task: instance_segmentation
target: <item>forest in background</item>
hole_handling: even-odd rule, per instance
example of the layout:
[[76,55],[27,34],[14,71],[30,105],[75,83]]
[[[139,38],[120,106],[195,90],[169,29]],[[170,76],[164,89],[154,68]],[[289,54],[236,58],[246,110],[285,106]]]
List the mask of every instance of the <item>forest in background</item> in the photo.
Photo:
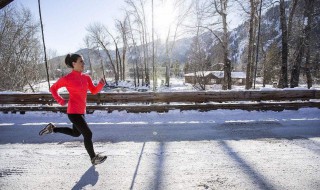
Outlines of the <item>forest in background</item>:
[[[87,27],[88,34],[84,38],[83,49],[77,51],[84,56],[88,72],[94,79],[103,74],[113,77],[116,84],[120,81],[131,79],[136,86],[149,86],[158,79],[164,79],[165,85],[170,86],[170,77],[181,77],[186,73],[196,73],[213,70],[224,71],[223,89],[232,89],[231,76],[232,71],[246,71],[246,89],[253,88],[256,76],[261,77],[263,84],[271,84],[276,81],[279,88],[296,87],[300,84],[306,84],[310,89],[314,83],[319,83],[320,59],[319,50],[320,44],[320,19],[319,12],[320,2],[314,0],[266,1],[260,6],[260,0],[251,0],[245,3],[237,0],[179,0],[173,1],[177,17],[172,23],[165,40],[160,40],[149,25],[150,17],[145,11],[151,7],[151,1],[139,0],[126,0],[126,7],[123,20],[115,20],[118,31],[111,31],[101,23],[93,23]],[[41,81],[46,80],[46,69],[44,63],[44,57],[41,39],[40,23],[30,11],[24,8],[9,5],[0,10],[0,91],[23,91],[24,86],[32,87]],[[53,52],[48,51],[49,77],[52,81],[65,74],[69,71],[64,64],[64,56],[56,57]],[[237,28],[230,30],[226,21],[231,6],[239,6],[245,19]],[[201,84],[201,79],[196,82]],[[262,13],[260,18],[260,8]]]

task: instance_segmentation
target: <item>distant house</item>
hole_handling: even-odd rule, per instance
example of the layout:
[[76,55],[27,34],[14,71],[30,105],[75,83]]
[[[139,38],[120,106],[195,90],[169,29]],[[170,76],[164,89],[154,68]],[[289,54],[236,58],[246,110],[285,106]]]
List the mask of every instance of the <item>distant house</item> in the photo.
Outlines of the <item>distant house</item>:
[[[196,77],[197,79],[203,81],[201,82],[208,85],[217,84],[222,84],[224,76],[224,72],[222,71],[198,71],[200,72],[192,73],[188,73],[184,75],[185,79],[185,83],[189,83],[193,84],[196,83]],[[238,84],[242,85],[245,84],[246,73],[244,72],[231,72],[232,83],[234,84]]]

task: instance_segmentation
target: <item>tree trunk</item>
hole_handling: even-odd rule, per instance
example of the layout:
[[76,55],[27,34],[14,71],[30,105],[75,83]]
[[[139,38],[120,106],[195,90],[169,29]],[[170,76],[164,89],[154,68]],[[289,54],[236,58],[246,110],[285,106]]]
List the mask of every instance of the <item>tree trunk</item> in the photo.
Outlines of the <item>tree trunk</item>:
[[292,28],[293,20],[293,16],[294,16],[298,1],[299,0],[292,0],[292,4],[289,15],[288,20],[288,39],[290,42]]
[[305,0],[306,6],[305,13],[308,20],[305,30],[306,40],[305,39],[306,53],[306,60],[305,69],[307,80],[307,85],[309,89],[312,87],[312,78],[310,68],[310,53],[311,49],[310,45],[311,33],[311,26],[313,22],[313,16],[315,0]]
[[170,75],[171,71],[170,73],[171,65],[171,60],[169,52],[170,51],[169,48],[169,32],[168,35],[166,39],[166,46],[165,44],[166,48],[165,46],[166,50],[166,69],[165,74],[166,72],[165,77],[165,86],[169,87],[170,85]]
[[297,56],[295,60],[292,68],[291,75],[290,87],[292,88],[297,87],[299,83],[300,71],[301,65],[303,58],[305,49],[304,36],[302,36],[299,38],[299,42],[298,45],[297,45],[299,49],[298,50]]
[[138,59],[136,59],[135,66],[137,81],[137,85],[140,86],[140,75],[138,63]]
[[104,51],[105,51],[107,55],[111,65],[114,73],[115,75],[115,81],[117,85],[118,83],[117,76],[118,74],[116,68],[116,67],[113,62],[112,58],[109,51],[105,45],[104,45],[102,41],[99,41],[99,43],[102,47]]
[[253,59],[254,55],[253,56],[254,48],[254,38],[255,36],[254,31],[255,9],[256,11],[255,6],[254,0],[250,0],[251,8],[250,15],[249,34],[248,53],[246,75],[246,84],[245,88],[248,89],[252,88],[253,72],[253,63],[254,63]]
[[[133,32],[131,25],[131,21],[128,13],[127,12],[128,23],[129,31],[131,35],[131,38],[134,50],[135,59],[132,61],[134,61],[133,65],[132,69],[133,67],[134,75],[134,84],[136,88],[137,86],[137,79],[138,75],[137,66],[137,58],[138,60],[137,56],[138,58],[137,54],[137,50],[136,43],[134,39]],[[130,45],[129,47],[129,53],[130,51]],[[126,41],[127,43],[127,40]]]
[[122,75],[123,80],[126,80],[126,57],[127,47],[127,43],[124,43],[124,46],[122,52],[122,71],[123,77]]
[[122,52],[122,65],[121,69],[122,77],[121,75],[122,80],[125,80],[126,76],[125,74],[126,72],[126,59],[127,45],[128,47],[127,43],[128,39],[127,41],[127,25],[128,15],[123,22],[122,24],[119,20],[120,30],[121,34],[123,43]]
[[216,1],[215,4],[217,11],[222,18],[223,26],[223,41],[224,61],[224,80],[222,88],[224,90],[231,89],[232,80],[231,79],[231,62],[228,56],[229,56],[229,52],[228,41],[229,39],[227,25],[227,10],[228,0],[221,0],[220,3],[220,10],[217,9],[217,5]]
[[312,79],[310,71],[310,40],[311,26],[313,15],[312,17],[314,5],[314,0],[305,0],[305,6],[304,17],[307,22],[305,26],[304,27],[303,34],[300,36],[298,46],[297,44],[298,50],[297,56],[296,58],[293,67],[291,75],[290,87],[293,88],[298,86],[299,85],[299,81],[301,66],[303,61],[304,53],[305,55],[306,60],[305,67],[305,72],[306,72],[308,88],[312,87]]
[[280,0],[280,19],[282,34],[282,63],[281,68],[279,81],[278,86],[278,88],[284,88],[288,87],[288,75],[287,71],[288,59],[288,35],[286,19],[285,8],[285,2],[284,0]]

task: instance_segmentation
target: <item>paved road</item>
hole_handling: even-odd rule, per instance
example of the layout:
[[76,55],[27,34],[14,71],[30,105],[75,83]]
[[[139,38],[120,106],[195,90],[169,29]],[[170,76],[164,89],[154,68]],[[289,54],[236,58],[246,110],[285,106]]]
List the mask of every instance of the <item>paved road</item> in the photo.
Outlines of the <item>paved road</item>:
[[56,134],[38,138],[37,133],[42,126],[30,123],[26,125],[0,126],[0,183],[1,189],[146,189],[305,189],[320,189],[320,120],[307,120],[297,122],[293,121],[278,122],[274,121],[218,123],[211,122],[196,124],[161,124],[149,126],[144,124],[126,125],[116,125],[92,124],[96,151],[108,155],[107,162],[93,167],[91,165],[80,138],[72,138]]

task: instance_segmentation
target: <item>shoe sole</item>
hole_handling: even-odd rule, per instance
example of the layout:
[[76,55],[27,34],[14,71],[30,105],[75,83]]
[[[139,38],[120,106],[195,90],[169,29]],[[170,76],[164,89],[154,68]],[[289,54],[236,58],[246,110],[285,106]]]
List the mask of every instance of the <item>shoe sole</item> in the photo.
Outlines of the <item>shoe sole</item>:
[[93,163],[93,165],[97,165],[103,163],[107,158],[107,156],[105,156],[103,160],[102,160],[98,163]]
[[[44,133],[47,131],[47,127],[51,124],[52,125],[54,124],[48,123],[50,124],[46,125],[46,127],[45,127],[39,132],[39,136],[45,135],[46,134],[50,134],[50,132],[48,133]],[[54,128],[54,127],[53,126],[53,128]]]
[[39,136],[41,136],[45,134],[47,133],[45,133],[46,129],[42,129],[39,133]]

